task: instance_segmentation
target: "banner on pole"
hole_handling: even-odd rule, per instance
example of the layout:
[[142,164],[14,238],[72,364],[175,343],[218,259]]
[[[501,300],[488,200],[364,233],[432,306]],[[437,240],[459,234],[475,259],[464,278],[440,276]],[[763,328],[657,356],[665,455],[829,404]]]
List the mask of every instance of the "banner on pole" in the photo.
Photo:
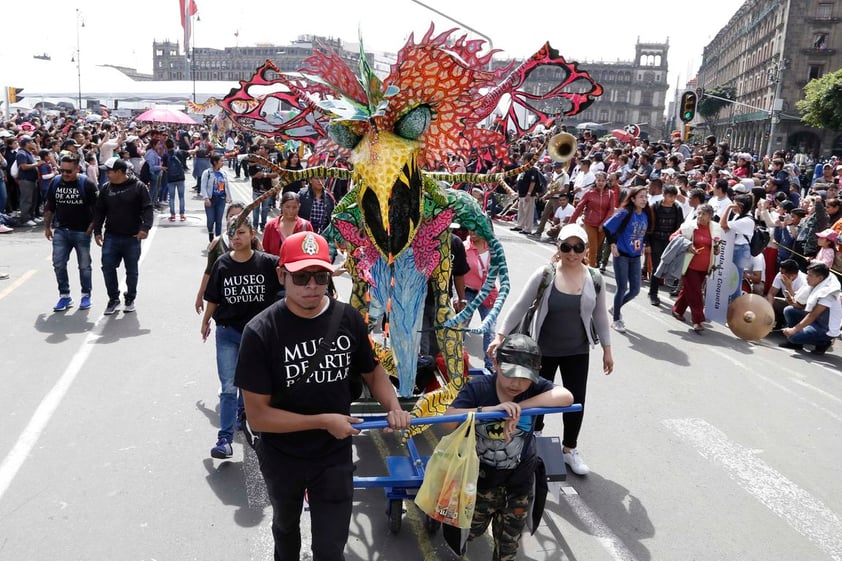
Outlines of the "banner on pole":
[[705,316],[708,321],[716,322],[726,324],[729,296],[735,292],[740,282],[738,278],[737,269],[733,261],[733,254],[735,234],[732,230],[723,233],[720,244],[719,253],[714,259],[714,271],[708,276],[705,292]]

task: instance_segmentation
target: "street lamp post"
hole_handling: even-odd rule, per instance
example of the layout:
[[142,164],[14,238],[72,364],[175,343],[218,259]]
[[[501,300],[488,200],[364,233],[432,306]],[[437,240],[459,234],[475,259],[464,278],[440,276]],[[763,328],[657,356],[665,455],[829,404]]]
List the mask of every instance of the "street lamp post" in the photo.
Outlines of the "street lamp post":
[[781,54],[780,59],[769,66],[769,77],[772,82],[776,84],[775,91],[769,112],[770,116],[770,128],[769,139],[767,149],[767,154],[771,157],[773,151],[774,139],[777,123],[779,119],[778,113],[782,108],[781,94],[783,82],[783,74],[786,67],[786,61]]
[[77,71],[77,102],[78,104],[77,111],[81,112],[82,108],[81,83],[80,36],[80,28],[85,26],[84,24],[80,10],[78,8],[75,10],[76,14],[76,48],[75,59]]

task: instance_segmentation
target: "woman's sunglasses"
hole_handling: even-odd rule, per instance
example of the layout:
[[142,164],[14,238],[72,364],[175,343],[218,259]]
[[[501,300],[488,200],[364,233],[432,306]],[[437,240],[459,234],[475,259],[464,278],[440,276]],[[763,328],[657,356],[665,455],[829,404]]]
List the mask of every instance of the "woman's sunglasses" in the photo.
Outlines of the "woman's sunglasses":
[[298,286],[306,286],[309,282],[311,278],[315,279],[317,285],[327,285],[331,276],[330,272],[326,271],[308,272],[310,271],[301,271],[299,272],[289,273],[294,284]]
[[572,245],[566,242],[564,242],[559,245],[559,250],[563,253],[567,253],[572,250],[576,253],[580,254],[584,253],[585,249],[585,244],[580,242]]

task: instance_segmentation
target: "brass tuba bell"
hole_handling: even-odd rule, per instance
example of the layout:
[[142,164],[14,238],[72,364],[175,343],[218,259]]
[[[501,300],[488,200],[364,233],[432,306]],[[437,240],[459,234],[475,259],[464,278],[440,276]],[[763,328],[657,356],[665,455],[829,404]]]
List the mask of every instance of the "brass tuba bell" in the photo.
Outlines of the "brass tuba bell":
[[576,137],[569,133],[563,132],[552,137],[549,141],[547,149],[551,159],[558,162],[567,162],[571,160],[575,154],[577,146],[577,141]]

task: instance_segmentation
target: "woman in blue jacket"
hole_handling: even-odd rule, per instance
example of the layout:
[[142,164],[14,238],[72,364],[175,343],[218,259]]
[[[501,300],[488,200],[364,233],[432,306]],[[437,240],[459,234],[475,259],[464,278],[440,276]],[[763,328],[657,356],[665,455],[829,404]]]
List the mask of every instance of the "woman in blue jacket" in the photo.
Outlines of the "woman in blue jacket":
[[641,287],[641,256],[644,251],[644,238],[651,223],[651,211],[648,202],[646,186],[637,186],[630,190],[620,209],[606,221],[603,227],[609,241],[613,259],[613,267],[616,284],[616,291],[614,299],[612,328],[621,333],[626,332],[621,313],[622,306],[637,296]]

